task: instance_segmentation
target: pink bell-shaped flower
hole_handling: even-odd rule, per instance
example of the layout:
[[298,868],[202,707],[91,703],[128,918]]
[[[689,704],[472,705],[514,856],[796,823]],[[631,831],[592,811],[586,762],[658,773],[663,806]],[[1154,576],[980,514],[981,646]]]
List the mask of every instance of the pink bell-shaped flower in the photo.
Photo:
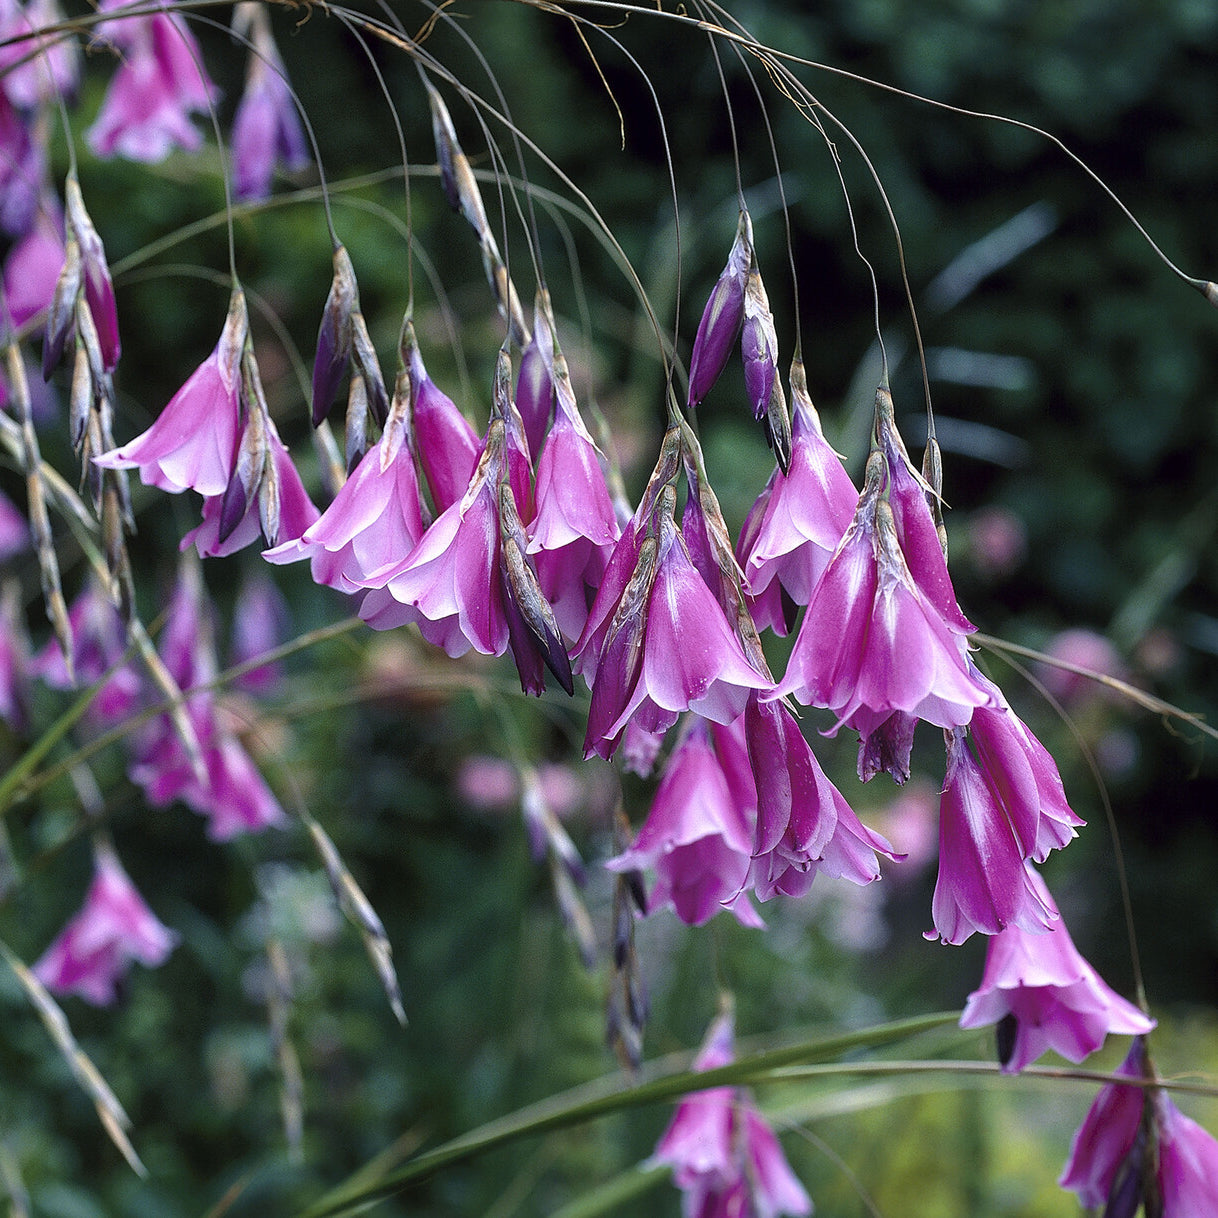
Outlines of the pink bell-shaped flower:
[[706,722],[694,715],[685,734],[669,758],[646,820],[631,848],[605,863],[612,871],[655,870],[658,879],[648,901],[648,913],[671,904],[680,919],[690,925],[701,925],[726,907],[742,924],[758,928],[763,925],[743,889],[750,865],[752,831],[742,806],[733,800]]
[[[962,1029],[998,1025],[999,1056],[1004,1073],[1015,1073],[1051,1049],[1077,1064],[1101,1047],[1108,1033],[1138,1035],[1148,1033],[1156,1023],[1138,1008],[1112,991],[1077,951],[1060,916],[1048,931],[1031,934],[1012,924],[989,939],[984,973],[980,987],[970,995],[959,1023]],[[1031,880],[1047,907],[1055,908],[1043,880],[1033,871]]]
[[50,989],[58,994],[76,993],[95,1005],[108,1005],[115,1000],[117,987],[133,960],[153,968],[164,962],[178,941],[178,936],[160,923],[139,894],[111,849],[105,846],[97,848],[94,877],[82,908],[34,966],[35,975]]

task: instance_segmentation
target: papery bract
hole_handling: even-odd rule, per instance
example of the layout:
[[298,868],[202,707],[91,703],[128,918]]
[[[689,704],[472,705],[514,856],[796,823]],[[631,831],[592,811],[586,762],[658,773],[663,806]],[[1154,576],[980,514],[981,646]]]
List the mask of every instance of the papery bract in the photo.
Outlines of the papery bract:
[[726,907],[746,926],[763,926],[742,889],[750,864],[752,833],[742,806],[733,801],[705,722],[696,716],[669,758],[646,820],[630,849],[605,863],[609,869],[619,871],[653,869],[658,877],[648,902],[648,913],[671,904],[681,921],[699,926]]
[[177,942],[178,936],[161,924],[143,900],[111,850],[102,847],[96,855],[95,874],[81,911],[71,920],[33,968],[35,975],[50,989],[60,994],[75,993],[98,1006],[114,1002],[117,986],[133,960],[153,968],[164,962]]
[[[970,995],[959,1023],[962,1028],[976,1028],[1005,1021],[1015,1029],[1008,1056],[1001,1063],[1004,1072],[1016,1073],[1050,1049],[1077,1063],[1101,1047],[1107,1034],[1147,1034],[1156,1024],[1138,1008],[1112,991],[1077,951],[1060,916],[1048,931],[1031,934],[1017,926],[1009,926],[990,938],[981,986]],[[1033,883],[1046,907],[1055,908],[1041,878],[1033,873]]]

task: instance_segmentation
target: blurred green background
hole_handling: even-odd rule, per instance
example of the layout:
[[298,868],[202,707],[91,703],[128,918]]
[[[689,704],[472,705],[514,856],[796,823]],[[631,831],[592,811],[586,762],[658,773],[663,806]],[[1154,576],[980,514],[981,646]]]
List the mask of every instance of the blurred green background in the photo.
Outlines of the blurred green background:
[[[250,744],[286,805],[301,799],[330,832],[392,939],[410,1025],[397,1028],[355,933],[331,910],[326,884],[302,829],[216,847],[192,813],[146,809],[117,749],[93,759],[120,854],[137,885],[184,942],[159,971],[136,970],[115,1009],[64,1003],[76,1033],[129,1110],[148,1182],[125,1169],[9,975],[0,971],[0,1150],[37,1216],[287,1214],[394,1144],[402,1155],[615,1068],[603,1042],[607,965],[586,971],[561,925],[545,868],[531,860],[515,802],[473,807],[462,767],[471,755],[575,765],[570,830],[591,868],[585,900],[603,944],[609,929],[612,778],[606,766],[578,763],[583,704],[524,702],[508,663],[448,662],[409,634],[354,631],[293,658],[280,691],[245,714]],[[797,65],[798,76],[851,135],[831,129],[862,251],[874,265],[900,423],[913,451],[925,440],[925,409],[897,253],[884,204],[851,142],[865,147],[897,219],[927,355],[944,463],[952,569],[960,602],[982,631],[1038,650],[1080,627],[1108,638],[1114,673],[1213,722],[1217,709],[1218,593],[1214,311],[1170,274],[1099,187],[1049,141],[1026,130],[928,105],[893,89],[1047,128],[1093,168],[1186,273],[1218,276],[1213,196],[1218,174],[1218,8],[1200,1],[830,0],[815,7],[773,1],[733,4],[730,14],[764,43],[834,70]],[[424,44],[465,86],[492,101],[500,88],[516,125],[586,193],[632,261],[666,331],[677,312],[683,358],[736,227],[734,148],[707,36],[640,13],[597,30],[511,2],[455,4]],[[1204,1072],[1218,1065],[1216,754],[1200,734],[1085,687],[1055,687],[1072,720],[1065,724],[1021,672],[988,657],[987,668],[1059,761],[1069,796],[1089,828],[1045,869],[1080,948],[1118,991],[1132,993],[1132,974],[1104,810],[1080,740],[1096,759],[1124,844],[1147,989],[1165,1033],[1156,1043],[1164,1072]],[[985,944],[927,945],[940,748],[926,730],[905,793],[880,780],[860,789],[848,739],[817,743],[824,763],[863,816],[921,858],[863,892],[820,881],[805,902],[767,905],[764,935],[718,920],[693,932],[663,913],[639,926],[639,950],[652,1004],[646,1056],[695,1047],[724,987],[735,993],[741,1035],[765,1037],[959,1006],[979,979]],[[784,1145],[822,1214],[927,1217],[1074,1214],[1054,1181],[1092,1092],[1084,1085],[914,1080],[767,1091],[761,1102],[793,1127]],[[807,377],[828,434],[858,474],[876,382],[872,292],[825,138],[760,75],[770,128],[737,55],[722,46],[744,184],[785,363],[797,330],[770,130],[788,203]],[[152,168],[81,159],[84,195],[121,276],[120,441],[142,430],[219,335],[228,291],[197,273],[227,264],[222,225],[142,259],[147,244],[223,207],[214,152]],[[394,127],[361,45],[332,13],[275,13],[281,49],[317,135],[374,340],[388,371],[407,294],[406,212]],[[630,282],[576,214],[539,208],[541,254],[579,394],[605,411],[632,492],[647,477],[662,421],[663,363]],[[406,132],[416,241],[415,315],[430,372],[482,426],[500,333],[470,234],[439,194],[426,103],[408,56],[379,41],[370,46]],[[595,1191],[646,1159],[669,1114],[655,1107],[507,1149],[439,1174],[376,1212],[407,1215],[677,1214],[680,1200],[663,1180],[626,1202]],[[20,879],[0,905],[0,936],[32,962],[79,904],[90,865],[73,788],[61,780],[8,818]],[[238,216],[237,269],[308,361],[331,272],[319,203],[308,198]],[[699,412],[711,478],[734,528],[766,479],[771,460],[731,368]],[[288,1026],[306,1085],[301,1162],[287,1153],[266,1006],[268,936],[286,945],[295,987]],[[140,489],[137,558],[144,615],[156,617],[197,504]],[[255,302],[254,332],[279,428],[317,489],[300,380]],[[341,619],[351,608],[295,568],[275,569],[298,632]],[[199,28],[227,120],[240,90],[243,56],[218,29]],[[252,553],[204,564],[224,632],[239,578],[264,564]],[[899,1056],[990,1057],[989,1036],[954,1033],[895,1050]],[[505,248],[525,302],[534,288],[518,217],[509,207]],[[475,167],[493,167],[470,107],[445,93]],[[91,58],[78,131],[99,102],[108,65]],[[529,152],[529,180],[569,201],[572,191]],[[640,824],[652,785],[626,778],[626,812]],[[45,726],[67,699],[41,690],[34,722]],[[47,430],[43,451],[72,471],[65,439]],[[400,2],[393,9],[413,34],[429,10]],[[1218,1104],[1187,1100],[1185,1110],[1215,1128]],[[15,569],[33,599],[38,577],[29,559]],[[70,589],[82,576],[68,542],[64,562]],[[519,173],[510,139],[494,128],[511,173]],[[382,182],[349,191],[345,183],[384,170]]]

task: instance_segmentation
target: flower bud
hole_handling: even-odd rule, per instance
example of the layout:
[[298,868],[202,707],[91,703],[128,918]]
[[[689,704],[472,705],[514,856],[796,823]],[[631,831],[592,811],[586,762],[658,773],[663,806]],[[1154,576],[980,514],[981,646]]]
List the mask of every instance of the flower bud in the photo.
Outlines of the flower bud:
[[752,260],[752,238],[751,221],[747,212],[742,210],[736,237],[727,262],[706,304],[696,336],[690,362],[688,405],[692,409],[701,403],[726,365],[730,350],[741,328],[745,315],[745,286]]
[[314,426],[318,426],[328,415],[340,381],[346,373],[351,355],[352,333],[351,316],[358,303],[358,288],[353,267],[344,246],[340,245],[333,251],[334,274],[319,328],[312,386],[312,417]]

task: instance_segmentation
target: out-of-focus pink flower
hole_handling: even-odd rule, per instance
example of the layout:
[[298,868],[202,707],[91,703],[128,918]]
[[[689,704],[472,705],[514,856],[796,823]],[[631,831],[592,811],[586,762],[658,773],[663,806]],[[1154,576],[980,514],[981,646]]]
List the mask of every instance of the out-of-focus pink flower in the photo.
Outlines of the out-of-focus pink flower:
[[1014,513],[1002,507],[990,506],[979,510],[972,515],[967,531],[968,556],[979,571],[989,579],[999,579],[1011,573],[1024,559],[1027,549],[1027,533],[1022,521]]
[[[1218,1142],[1206,1130],[1180,1112],[1165,1091],[1115,1083],[1102,1087],[1074,1138],[1069,1159],[1058,1183],[1076,1193],[1082,1206],[1094,1209],[1106,1205],[1105,1213],[1122,1218],[1131,1218],[1145,1201],[1146,1212],[1161,1214],[1163,1218],[1206,1218],[1218,1212]],[[1139,1036],[1116,1074],[1140,1080],[1152,1077],[1143,1039]],[[1157,1157],[1151,1150],[1157,1143]]]
[[63,214],[57,199],[49,192],[43,192],[32,225],[23,237],[14,245],[5,262],[3,275],[4,297],[12,323],[19,327],[45,310],[51,302],[65,257]]
[[95,874],[82,908],[34,966],[34,972],[49,989],[59,994],[76,993],[95,1005],[107,1005],[115,1001],[117,985],[133,960],[153,968],[164,962],[176,944],[179,936],[161,924],[140,896],[111,849],[99,848],[96,855]]
[[[86,712],[84,722],[91,732],[97,733],[128,717],[138,709],[142,694],[142,680],[138,671],[128,664],[118,666],[127,648],[126,632],[120,615],[106,594],[96,584],[89,582],[69,608],[69,623],[77,685],[94,685],[114,669]],[[67,670],[58,640],[53,638],[31,662],[30,671],[53,689],[76,689]]]
[[13,237],[23,236],[33,223],[45,176],[45,153],[42,143],[34,138],[26,121],[14,107],[5,92],[0,88],[0,228]]
[[690,925],[701,925],[723,909],[729,909],[744,926],[763,926],[743,889],[750,865],[752,831],[742,806],[733,800],[705,721],[695,716],[668,760],[647,819],[630,849],[605,863],[611,871],[655,870],[657,879],[648,903],[648,912],[671,905],[680,919]]
[[939,872],[932,902],[934,929],[925,935],[958,945],[976,932],[995,934],[1011,924],[1031,933],[1053,926],[1057,913],[1041,896],[1024,861],[1028,854],[1007,815],[1000,788],[970,751],[963,728],[947,733],[947,770],[940,808]]
[[205,112],[219,93],[206,74],[199,46],[182,17],[168,11],[117,20],[128,0],[107,0],[100,9],[117,17],[100,27],[103,35],[117,45],[123,54],[95,122],[86,135],[91,148],[100,157],[119,155],[131,160],[151,163],[163,160],[175,146],[192,152],[201,145],[201,137],[191,120],[192,113]]
[[[672,1166],[674,1183],[685,1193],[683,1211],[688,1218],[775,1218],[780,1214],[803,1215],[812,1213],[812,1203],[788,1164],[775,1135],[744,1090],[730,1086],[708,1088],[681,1101],[651,1160]],[[732,1017],[726,1014],[713,1021],[693,1068],[703,1072],[727,1065],[734,1060]]]
[[[998,1024],[999,1057],[1004,1072],[1016,1073],[1050,1049],[1077,1063],[1101,1047],[1108,1033],[1137,1035],[1148,1033],[1156,1024],[1138,1008],[1112,991],[1077,951],[1060,916],[1048,931],[1030,934],[1017,926],[1009,926],[990,938],[981,986],[970,995],[959,1023],[963,1029]],[[1035,887],[1048,907],[1055,908],[1041,877],[1032,872]]]
[[234,119],[231,146],[235,195],[240,200],[260,200],[269,196],[276,159],[281,160],[288,172],[300,171],[310,162],[304,133],[265,10],[258,6],[251,10],[252,46],[244,91]]
[[[1115,647],[1105,636],[1090,630],[1079,628],[1064,631],[1054,636],[1044,651],[1052,659],[1116,679],[1128,680],[1127,669]],[[1089,677],[1051,663],[1037,663],[1036,673],[1050,693],[1066,706],[1075,707],[1093,698],[1102,698],[1110,694],[1103,685]]]
[[[23,5],[17,0],[5,0],[0,6],[0,40],[16,39],[0,51],[0,86],[14,106],[26,110],[32,110],[61,96],[68,100],[75,94],[78,83],[80,53],[76,38],[35,38],[39,31],[63,21],[64,15],[56,0],[30,0]],[[38,46],[43,48],[40,54],[30,56]]]
[[0,492],[0,561],[4,561],[29,547],[31,538],[28,524],[24,515],[6,495]]
[[787,474],[776,468],[747,518],[742,529],[737,553],[748,584],[754,619],[759,628],[769,627],[781,636],[789,631],[783,593],[792,607],[808,605],[820,577],[849,526],[859,497],[838,456],[824,439],[816,411],[807,392],[801,361],[793,365],[791,381],[793,414],[792,457]]
[[[263,656],[285,642],[288,636],[290,616],[286,598],[264,571],[260,570],[245,577],[238,593],[233,613],[231,658],[234,664],[243,664]],[[236,679],[233,684],[253,694],[265,694],[278,686],[282,676],[282,666],[278,661],[251,669]]]
[[223,495],[229,484],[236,461],[241,409],[241,360],[248,332],[248,321],[243,291],[235,288],[223,333],[217,347],[178,391],[150,428],[127,444],[93,459],[97,465],[110,469],[138,469],[142,482],[173,493],[192,489],[207,497]]
[[744,320],[746,280],[753,258],[751,221],[746,211],[741,211],[737,233],[726,264],[706,304],[695,339],[690,361],[688,404],[691,409],[701,403],[722,371]]

